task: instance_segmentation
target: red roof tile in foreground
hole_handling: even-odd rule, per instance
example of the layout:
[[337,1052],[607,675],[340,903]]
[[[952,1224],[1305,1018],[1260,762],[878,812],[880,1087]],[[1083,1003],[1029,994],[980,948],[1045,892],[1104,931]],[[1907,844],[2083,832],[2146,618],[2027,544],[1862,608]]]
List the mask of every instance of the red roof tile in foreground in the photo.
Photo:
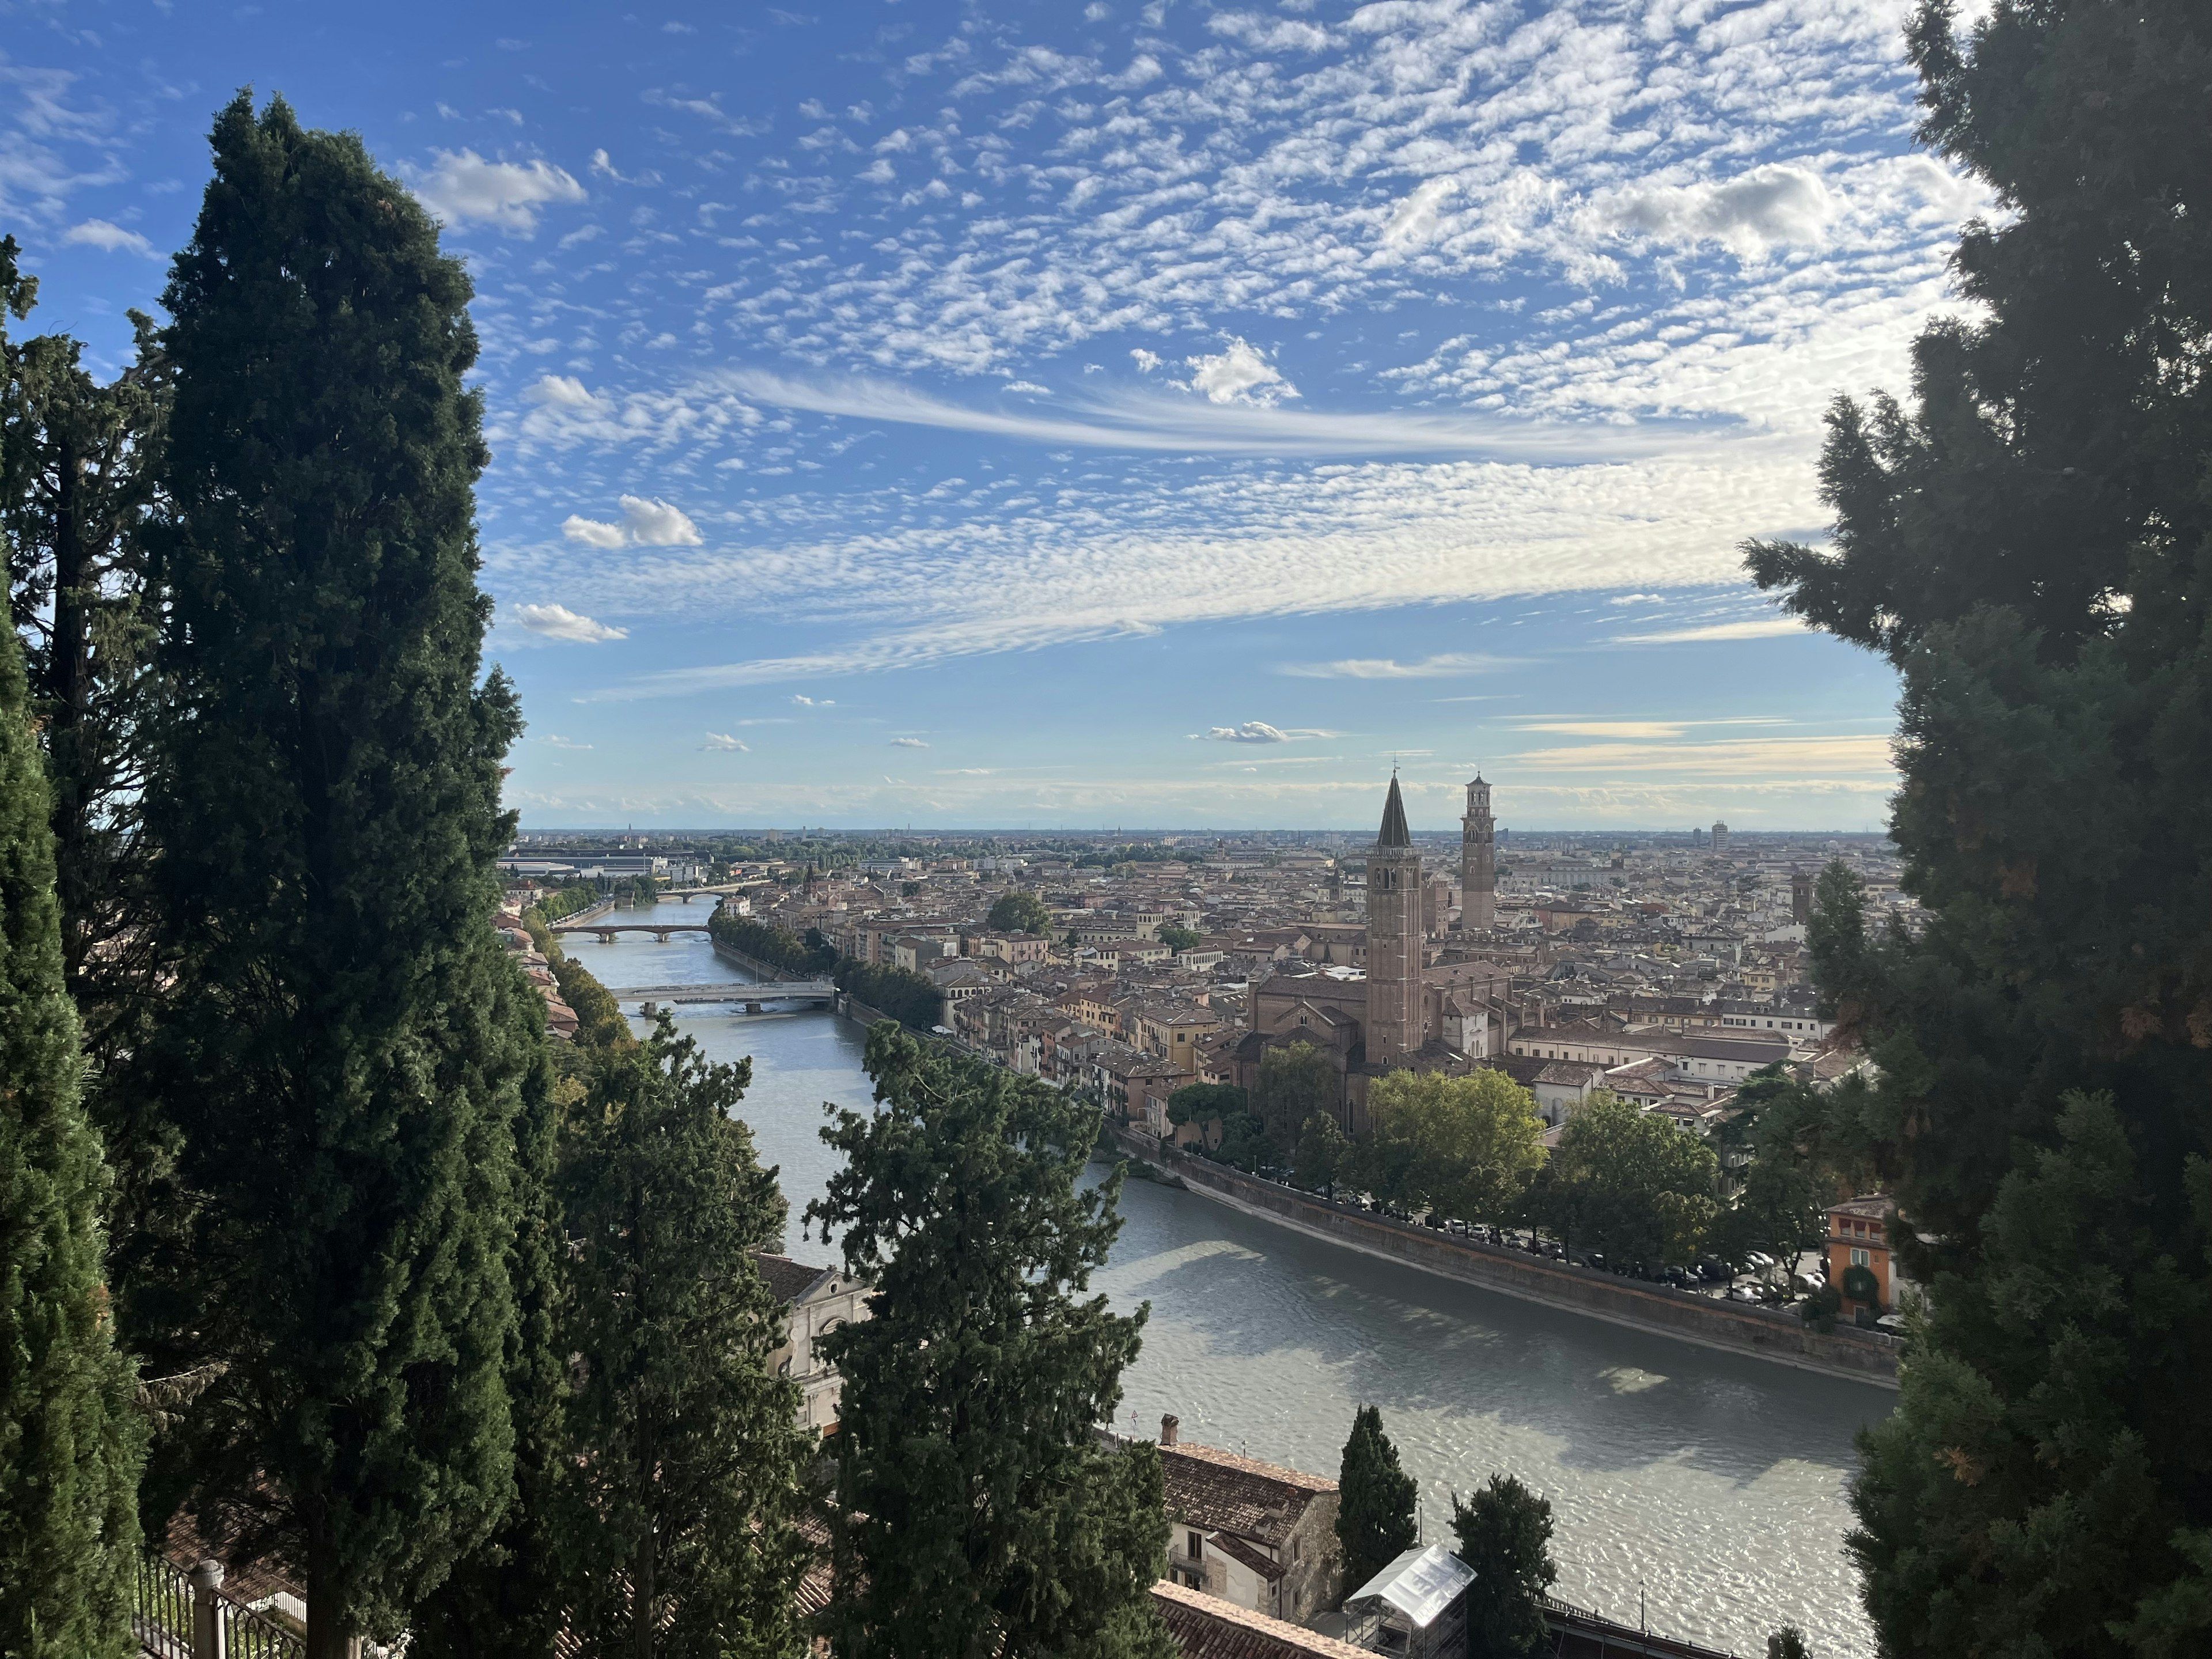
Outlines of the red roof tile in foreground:
[[1185,1659],[1373,1659],[1366,1650],[1163,1579],[1152,1585],[1153,1601]]

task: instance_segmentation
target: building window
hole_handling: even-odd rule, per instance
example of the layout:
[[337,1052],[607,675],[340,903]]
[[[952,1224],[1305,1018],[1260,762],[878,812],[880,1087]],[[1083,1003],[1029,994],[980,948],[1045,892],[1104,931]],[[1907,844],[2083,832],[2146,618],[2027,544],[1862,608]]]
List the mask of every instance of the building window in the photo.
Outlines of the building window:
[[1849,1251],[1850,1265],[1856,1267],[1866,1267],[1870,1265],[1869,1250],[1863,1248],[1853,1248]]
[[1187,1555],[1194,1561],[1202,1558],[1202,1536],[1199,1532],[1193,1530],[1187,1533]]

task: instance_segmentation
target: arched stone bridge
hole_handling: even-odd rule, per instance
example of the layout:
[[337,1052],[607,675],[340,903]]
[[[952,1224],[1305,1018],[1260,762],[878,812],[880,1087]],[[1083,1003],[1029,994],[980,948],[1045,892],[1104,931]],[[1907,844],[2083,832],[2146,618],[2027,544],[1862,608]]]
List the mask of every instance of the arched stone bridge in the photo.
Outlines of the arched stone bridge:
[[592,933],[602,943],[612,943],[618,934],[625,933],[650,933],[665,944],[672,934],[683,933],[705,934],[710,931],[706,921],[665,922],[658,921],[619,922],[603,921],[556,924],[549,930],[555,934]]

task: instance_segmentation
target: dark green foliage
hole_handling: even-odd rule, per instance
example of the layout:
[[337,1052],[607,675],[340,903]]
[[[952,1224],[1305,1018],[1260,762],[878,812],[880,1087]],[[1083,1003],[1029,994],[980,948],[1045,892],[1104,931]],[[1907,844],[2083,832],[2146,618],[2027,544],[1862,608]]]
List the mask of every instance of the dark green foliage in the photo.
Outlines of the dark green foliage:
[[629,1024],[615,998],[588,969],[565,954],[551,957],[549,963],[562,999],[578,1018],[576,1042],[579,1045],[623,1048],[634,1040]]
[[1740,1192],[1715,1221],[1710,1243],[1716,1252],[1739,1265],[1753,1251],[1765,1252],[1784,1264],[1794,1264],[1802,1251],[1817,1247],[1826,1233],[1826,1206],[1871,1188],[1874,1177],[1858,1131],[1856,1111],[1863,1092],[1857,1087],[1822,1091],[1798,1082],[1778,1064],[1752,1073],[1735,1092],[1735,1109],[1715,1137],[1722,1147],[1751,1153]]
[[1464,1504],[1455,1492],[1453,1523],[1460,1559],[1475,1571],[1468,1600],[1470,1659],[1517,1659],[1542,1651],[1547,1644],[1542,1604],[1558,1574],[1548,1551],[1553,1523],[1549,1503],[1512,1476],[1493,1475]]
[[1418,1540],[1417,1483],[1401,1466],[1398,1451],[1384,1432],[1378,1407],[1360,1407],[1342,1454],[1339,1485],[1340,1505],[1334,1529],[1343,1553],[1344,1593],[1353,1593]]
[[531,908],[547,922],[557,921],[599,903],[603,897],[595,881],[580,879],[544,895]]
[[943,1021],[943,995],[927,975],[890,965],[869,966],[849,957],[838,961],[833,977],[836,986],[862,1003],[915,1030],[927,1032]]
[[1269,1133],[1266,1124],[1255,1114],[1234,1112],[1220,1121],[1219,1139],[1207,1145],[1207,1155],[1221,1163],[1248,1171],[1274,1170],[1282,1169],[1289,1155],[1283,1145]]
[[1795,1626],[1785,1625],[1770,1635],[1767,1643],[1766,1659],[1810,1659],[1810,1651],[1805,1642],[1802,1632]]
[[1193,949],[1201,942],[1204,936],[1196,930],[1173,924],[1163,924],[1156,930],[1158,941],[1171,951],[1179,953]]
[[1294,1144],[1300,1127],[1316,1111],[1334,1113],[1339,1107],[1342,1092],[1342,1079],[1328,1054],[1312,1043],[1299,1042],[1269,1047],[1262,1056],[1250,1108],[1263,1121],[1267,1133],[1277,1143],[1286,1147]]
[[[65,992],[46,780],[29,726],[21,659],[13,631],[0,630],[0,1651],[15,1659],[108,1659],[135,1650],[127,1615],[138,1532],[135,1497],[145,1430],[131,1400],[133,1366],[114,1347],[114,1326],[103,1277],[100,1209],[106,1183],[99,1139],[81,1108],[79,1027]],[[0,241],[0,298],[13,283],[14,243]]]
[[1294,1162],[1294,1175],[1298,1184],[1309,1189],[1324,1190],[1333,1197],[1334,1187],[1346,1171],[1354,1151],[1353,1143],[1346,1137],[1333,1114],[1323,1112],[1312,1115],[1301,1127]]
[[[567,1426],[578,1455],[562,1500],[572,1632],[585,1655],[745,1659],[804,1651],[792,1595],[810,1553],[795,1525],[810,1437],[797,1427],[798,1388],[767,1369],[784,1322],[751,1253],[780,1246],[787,1212],[772,1171],[760,1167],[748,1128],[733,1117],[750,1067],[708,1064],[665,1016],[644,1042],[595,1049],[562,1153],[562,1195],[574,1257],[561,1351],[578,1356]],[[652,1608],[658,1635],[641,1644],[638,1607]]]
[[1717,1155],[1699,1137],[1681,1132],[1663,1115],[1648,1112],[1604,1091],[1596,1091],[1577,1108],[1531,1188],[1528,1199],[1531,1216],[1575,1249],[1632,1262],[1685,1264],[1698,1255],[1717,1211]]
[[784,929],[750,917],[736,915],[727,906],[718,908],[708,922],[711,938],[717,943],[799,977],[815,977],[830,972],[837,963],[837,952],[827,945],[809,945]]
[[1194,1124],[1201,1127],[1245,1111],[1247,1104],[1246,1091],[1233,1085],[1195,1083],[1181,1086],[1170,1093],[1166,1105],[1170,1122],[1178,1127]]
[[[116,1183],[107,1204],[116,1267],[126,1280],[159,1241],[159,1199],[173,1166],[175,1139],[112,1065],[141,1043],[161,976],[148,884],[150,846],[140,823],[147,749],[162,688],[151,649],[161,600],[147,531],[157,508],[170,393],[167,361],[149,318],[133,311],[137,361],[112,383],[99,385],[82,366],[80,343],[63,335],[12,343],[0,330],[0,525],[12,622],[23,637],[33,720],[46,757],[66,988],[77,1008],[88,1060],[84,1103],[102,1134]],[[1,278],[27,307],[28,285]]]
[[2204,343],[2212,337],[2212,17],[2199,1],[2001,0],[1963,40],[1948,7],[1924,7],[1909,35],[1927,112],[1922,136],[1994,189],[2005,211],[1967,229],[1954,268],[1971,312],[1921,335],[1910,404],[1837,405],[1821,475],[1838,524],[1833,550],[1754,545],[1751,569],[1802,617],[1888,655],[1904,675],[1893,831],[1925,920],[1917,932],[1866,929],[1826,889],[1812,954],[1823,994],[1879,1063],[1856,1116],[1906,1222],[1894,1242],[1936,1310],[1913,1340],[1898,1411],[1868,1436],[1856,1498],[1867,1600],[1886,1652],[2183,1653],[2212,1634],[2212,1424],[2195,1404],[2212,1356],[2212,1217],[2200,1199],[2212,1134],[2212,422]]
[[1278,1168],[1286,1157],[1283,1145],[1272,1137],[1260,1118],[1247,1109],[1246,1091],[1233,1085],[1186,1084],[1171,1093],[1167,1103],[1169,1121],[1176,1126],[1196,1125],[1202,1133],[1197,1147],[1210,1158],[1247,1170]]
[[1019,890],[1008,891],[994,902],[987,915],[987,923],[994,931],[1042,934],[1048,932],[1052,919],[1048,908],[1035,893]]
[[1164,1570],[1167,1532],[1158,1453],[1146,1444],[1113,1451],[1093,1431],[1113,1419],[1122,1370],[1136,1357],[1146,1310],[1124,1317],[1084,1292],[1118,1231],[1118,1176],[1086,1188],[1082,1171],[1099,1130],[1099,1110],[1042,1083],[945,1053],[885,1023],[871,1031],[866,1060],[878,1093],[873,1115],[842,1112],[823,1135],[848,1160],[807,1217],[842,1239],[847,1269],[875,1283],[871,1319],[842,1326],[823,1346],[845,1376],[837,1452],[839,1515],[833,1529],[837,1589],[826,1629],[842,1659],[991,1659],[995,1654],[1165,1659],[1174,1649],[1149,1603],[1150,1586]]
[[282,1548],[305,1575],[315,1659],[357,1631],[387,1637],[501,1518],[514,1494],[514,1430],[506,1390],[519,1336],[512,1255],[517,1227],[538,1212],[516,1146],[544,1069],[542,1004],[489,927],[500,889],[493,861],[513,828],[498,807],[501,759],[520,724],[506,680],[479,676],[489,602],[477,588],[472,483],[483,463],[466,275],[409,191],[376,170],[355,137],[302,131],[281,100],[258,117],[243,94],[216,122],[214,180],[165,296],[176,389],[164,546],[172,600],[160,651],[175,698],[145,804],[167,944],[178,966],[169,1006],[133,1075],[184,1132],[188,1243],[134,1311],[166,1368],[222,1367],[159,1455],[161,1493],[190,1498],[210,1523],[242,1522],[245,1549]]

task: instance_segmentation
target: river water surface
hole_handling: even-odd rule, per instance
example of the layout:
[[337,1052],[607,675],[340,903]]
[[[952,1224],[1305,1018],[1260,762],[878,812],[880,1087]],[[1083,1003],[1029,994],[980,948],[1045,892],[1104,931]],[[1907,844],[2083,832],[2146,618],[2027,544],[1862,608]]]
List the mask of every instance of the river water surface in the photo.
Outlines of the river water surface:
[[[1853,1432],[1891,1408],[1889,1392],[1635,1332],[1401,1267],[1261,1222],[1194,1194],[1133,1179],[1123,1190],[1124,1229],[1097,1286],[1124,1309],[1151,1303],[1142,1356],[1126,1376],[1121,1427],[1155,1434],[1164,1412],[1180,1416],[1183,1437],[1334,1475],[1355,1407],[1373,1402],[1420,1486],[1425,1535],[1447,1538],[1451,1491],[1469,1492],[1494,1471],[1514,1474],[1552,1499],[1561,1596],[1633,1625],[1642,1605],[1652,1630],[1753,1656],[1780,1623],[1796,1623],[1818,1656],[1870,1655],[1874,1648],[1843,1550]],[[819,1139],[823,1102],[866,1108],[861,1028],[823,1012],[751,1017],[712,1006],[680,1010],[679,1024],[715,1060],[752,1058],[754,1078],[742,1111],[792,1205],[791,1253],[827,1263],[828,1247],[799,1239],[799,1217],[836,1164]],[[729,981],[739,976],[701,939],[570,939],[571,952],[611,988]],[[664,903],[661,919],[682,918],[685,907]]]

